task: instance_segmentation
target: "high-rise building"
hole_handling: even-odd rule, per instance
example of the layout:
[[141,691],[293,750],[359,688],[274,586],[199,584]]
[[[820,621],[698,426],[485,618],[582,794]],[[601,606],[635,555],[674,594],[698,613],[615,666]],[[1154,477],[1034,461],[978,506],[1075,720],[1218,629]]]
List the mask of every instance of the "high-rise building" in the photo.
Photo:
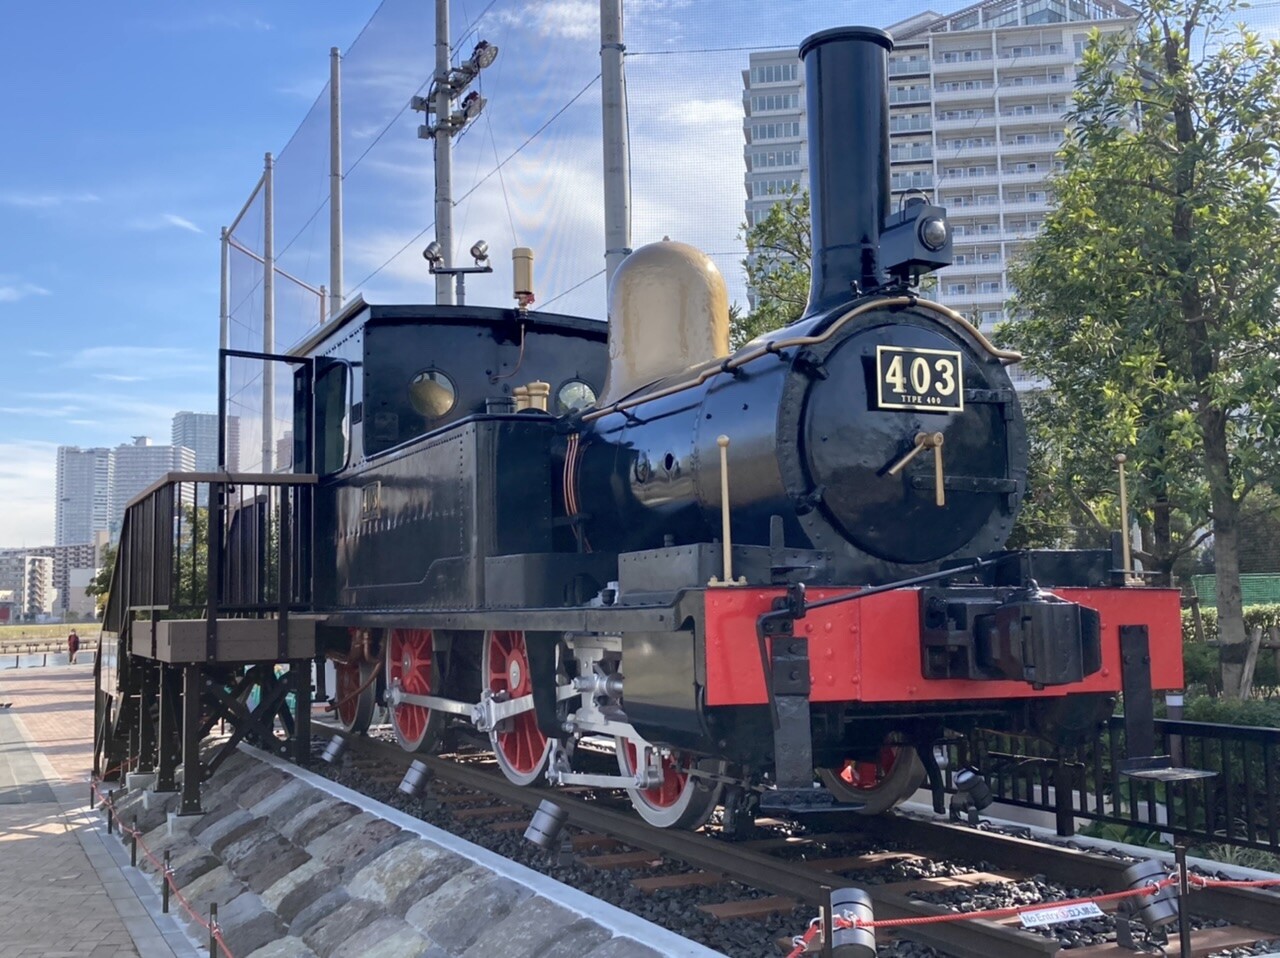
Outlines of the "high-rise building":
[[18,551],[11,554],[0,555],[0,590],[13,592],[12,599],[17,615],[29,619],[52,613],[54,604],[53,561],[50,557],[32,555]]
[[93,542],[95,532],[107,532],[110,523],[114,474],[114,458],[110,449],[102,448],[82,449],[72,446],[59,446],[57,453],[55,518],[55,545],[73,545]]
[[[218,445],[218,415],[214,413],[198,413],[183,410],[173,416],[171,442],[173,446],[185,446],[195,453],[195,472],[216,472],[219,466]],[[231,416],[227,419],[226,434],[227,454],[226,458],[227,470],[233,472],[239,471],[239,417]]]
[[111,514],[111,529],[114,537],[120,528],[126,506],[132,499],[166,473],[182,471],[194,471],[195,453],[187,446],[153,446],[149,437],[139,436],[130,444],[119,445],[114,451],[115,462]]
[[[938,273],[937,299],[989,328],[1005,317],[1009,265],[1029,239],[1037,234],[1054,202],[1048,176],[1059,167],[1055,155],[1063,140],[1076,72],[1091,30],[1110,32],[1131,30],[1137,13],[1119,0],[999,0],[972,5],[947,16],[926,12],[888,28],[896,44],[889,58],[891,191],[895,205],[910,191],[918,191],[946,208],[954,233],[955,262]],[[809,188],[804,77],[793,50],[752,53],[744,74],[746,223],[755,225],[791,186]]]

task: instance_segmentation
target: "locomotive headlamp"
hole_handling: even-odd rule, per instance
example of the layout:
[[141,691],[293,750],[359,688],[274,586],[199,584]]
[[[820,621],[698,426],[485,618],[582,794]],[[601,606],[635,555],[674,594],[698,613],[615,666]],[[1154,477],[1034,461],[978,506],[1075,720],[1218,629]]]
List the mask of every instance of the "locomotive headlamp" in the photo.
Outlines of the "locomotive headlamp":
[[953,260],[952,239],[944,208],[930,204],[914,196],[898,210],[887,217],[881,236],[881,262],[884,269],[898,282],[914,285],[923,274],[950,264]]
[[920,239],[927,248],[934,251],[940,250],[946,244],[950,234],[948,226],[945,220],[937,217],[930,217],[920,221],[919,232]]

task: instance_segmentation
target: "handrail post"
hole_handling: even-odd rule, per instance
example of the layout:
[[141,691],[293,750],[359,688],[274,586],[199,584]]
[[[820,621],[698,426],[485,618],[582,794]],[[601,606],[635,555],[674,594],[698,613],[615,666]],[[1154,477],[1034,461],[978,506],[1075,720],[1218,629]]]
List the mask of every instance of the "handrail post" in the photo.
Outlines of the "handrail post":
[[206,661],[216,660],[216,651],[219,610],[219,599],[221,590],[222,541],[225,483],[221,480],[210,482],[209,507],[209,516],[207,534],[206,615]]

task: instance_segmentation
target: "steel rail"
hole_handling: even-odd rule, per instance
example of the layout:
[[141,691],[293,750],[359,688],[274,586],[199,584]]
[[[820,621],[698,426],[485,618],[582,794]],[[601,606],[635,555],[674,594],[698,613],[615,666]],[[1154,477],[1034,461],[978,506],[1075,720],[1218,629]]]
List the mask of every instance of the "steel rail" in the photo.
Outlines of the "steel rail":
[[[653,828],[634,815],[601,807],[552,788],[513,785],[501,773],[453,762],[430,755],[408,753],[392,744],[350,734],[329,723],[313,721],[313,727],[342,735],[359,750],[407,767],[413,760],[424,762],[439,779],[494,795],[503,801],[535,808],[542,799],[550,799],[568,812],[570,823],[592,832],[604,833],[623,842],[775,894],[796,898],[815,909],[825,902],[828,890],[841,881],[838,877],[692,832]],[[978,920],[898,929],[898,935],[961,958],[1022,958],[1055,955],[1061,947],[1057,941],[994,922]],[[903,894],[868,886],[876,917],[883,919],[918,918],[952,913],[946,908],[916,901]]]
[[[1100,887],[1105,892],[1123,890],[1121,874],[1132,862],[1083,850],[992,831],[979,830],[967,825],[921,819],[899,812],[869,820],[851,820],[852,816],[841,819],[841,824],[854,830],[874,830],[876,838],[899,841],[910,847],[923,846],[938,850],[944,855],[984,859],[1004,868],[1024,868],[1030,863],[1057,880],[1081,887]],[[1224,920],[1280,935],[1280,894],[1258,888],[1209,888],[1198,890],[1190,899],[1193,914]]]

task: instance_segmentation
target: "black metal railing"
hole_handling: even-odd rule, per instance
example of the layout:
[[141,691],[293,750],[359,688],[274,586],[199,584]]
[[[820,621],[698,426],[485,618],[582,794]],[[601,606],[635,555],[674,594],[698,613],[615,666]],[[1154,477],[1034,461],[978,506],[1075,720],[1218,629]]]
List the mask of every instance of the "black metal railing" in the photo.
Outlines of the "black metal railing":
[[977,739],[975,762],[984,772],[997,802],[1056,813],[1059,834],[1072,834],[1075,818],[1174,835],[1191,842],[1229,845],[1280,853],[1280,729],[1172,720],[1156,720],[1157,741],[1175,766],[1212,772],[1210,777],[1164,782],[1126,776],[1121,771],[1125,755],[1123,716],[1112,717],[1093,741],[1074,747],[1055,746],[1033,738],[988,731]]
[[311,597],[311,491],[317,478],[309,474],[169,473],[136,497],[126,508],[115,570],[104,616],[104,629],[118,632],[126,625],[129,612],[158,616],[208,617],[280,614],[308,609]]

